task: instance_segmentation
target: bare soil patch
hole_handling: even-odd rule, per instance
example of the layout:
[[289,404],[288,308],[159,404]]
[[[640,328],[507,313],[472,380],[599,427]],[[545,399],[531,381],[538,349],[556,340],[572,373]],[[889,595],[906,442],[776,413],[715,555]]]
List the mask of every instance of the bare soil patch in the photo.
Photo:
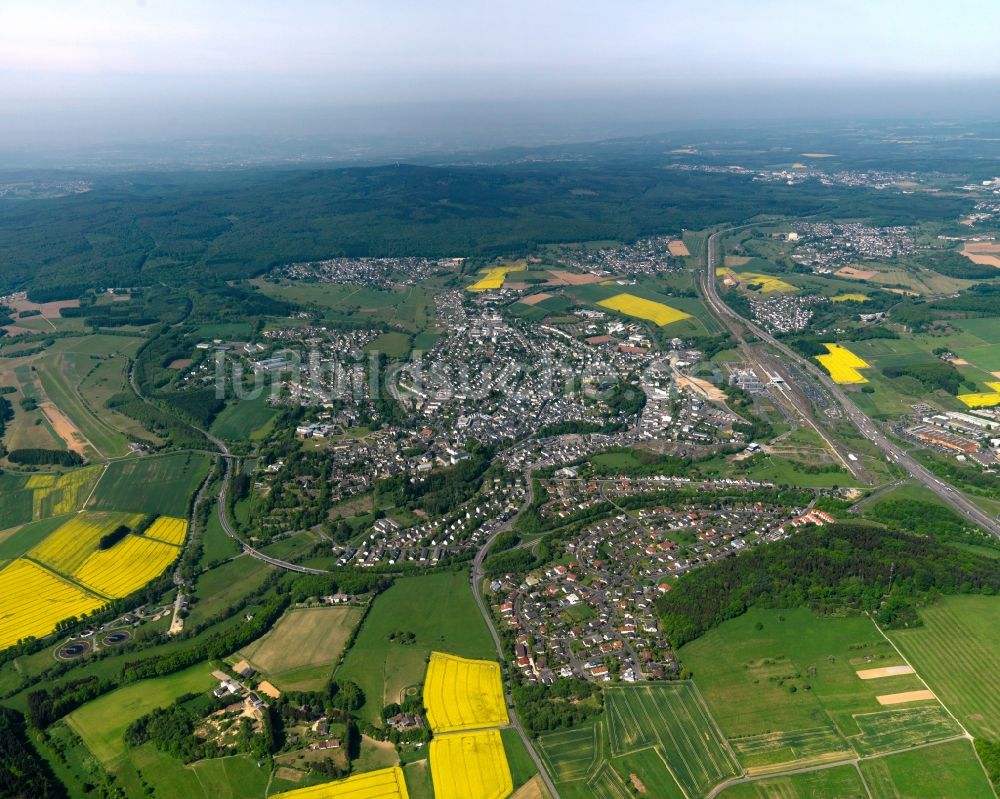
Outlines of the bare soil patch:
[[668,245],[668,250],[671,255],[681,257],[690,256],[690,252],[685,243],[681,240],[677,239],[678,240],[671,240]]
[[986,265],[1000,268],[1000,256],[994,253],[1000,253],[1000,245],[981,243],[970,243],[963,248],[962,254],[972,262],[981,265]]
[[849,266],[845,266],[833,273],[839,277],[861,280],[870,280],[877,276],[878,272],[873,270],[864,270]]
[[180,358],[175,360],[168,364],[168,368],[177,370],[184,369],[192,365],[194,359],[188,358]]
[[79,429],[75,426],[69,418],[50,401],[46,400],[39,404],[39,409],[46,418],[53,429],[71,451],[77,452],[81,457],[85,457],[86,448],[89,442]]
[[531,295],[520,300],[521,303],[532,306],[551,298],[555,295],[543,292],[537,294]]
[[8,325],[3,327],[9,336],[13,337],[28,334],[33,334],[39,332],[37,331],[15,325]]
[[548,794],[544,789],[540,775],[536,775],[511,795],[510,799],[547,799]]
[[880,705],[892,705],[916,701],[936,699],[935,694],[929,690],[915,690],[911,691],[877,696],[876,698]]
[[914,673],[914,669],[908,665],[899,665],[895,666],[867,669],[857,671],[857,676],[863,680],[868,680],[891,676],[896,676]]
[[1000,253],[1000,243],[992,242],[967,242],[963,249],[966,251],[973,253],[981,253],[996,254]]
[[644,784],[639,777],[634,773],[630,773],[630,781],[635,790],[641,794],[646,794],[647,790]]
[[695,392],[708,399],[715,402],[723,402],[727,399],[725,393],[715,385],[703,379],[680,374],[678,371],[674,376],[678,387],[690,386]]
[[64,308],[77,308],[80,304],[78,299],[48,302],[49,303],[34,303],[28,300],[27,297],[23,295],[14,299],[11,304],[14,310],[18,312],[27,311],[40,311],[40,315],[44,318],[59,318],[61,309]]
[[552,277],[549,282],[550,285],[584,285],[599,282],[603,279],[598,275],[576,273],[560,270],[549,270],[549,273]]

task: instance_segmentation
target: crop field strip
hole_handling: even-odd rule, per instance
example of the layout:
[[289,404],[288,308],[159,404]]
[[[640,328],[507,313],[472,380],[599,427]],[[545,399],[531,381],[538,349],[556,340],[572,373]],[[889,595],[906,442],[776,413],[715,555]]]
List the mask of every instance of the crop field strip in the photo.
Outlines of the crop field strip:
[[811,729],[784,731],[740,738],[729,738],[729,743],[739,756],[744,766],[750,768],[791,761],[823,759],[824,760],[851,757],[855,754],[848,742],[834,726],[824,726]]
[[989,392],[976,392],[957,395],[957,399],[970,408],[978,408],[993,407],[1000,404],[1000,382],[995,382],[991,381],[986,383],[987,387],[992,390]]
[[428,722],[433,730],[438,733],[481,728],[505,726],[509,721],[504,700],[499,664],[492,661],[466,659],[432,651],[427,671],[424,689],[424,703],[427,709]]
[[589,774],[594,771],[599,761],[599,754],[603,748],[603,723],[599,722],[593,725],[545,734],[539,740],[539,749],[548,770],[558,782],[568,782],[586,780]]
[[126,596],[159,576],[180,554],[180,548],[145,536],[129,535],[110,549],[94,552],[87,559],[72,575],[74,579],[102,594],[115,598]]
[[272,795],[272,799],[409,799],[406,785],[402,769],[397,766],[358,774],[344,779]]
[[[180,547],[159,540],[130,534],[106,551],[97,549],[100,539],[121,525],[132,527],[142,520],[143,514],[93,512],[71,517],[34,546],[23,556],[0,571],[0,647],[5,647],[23,637],[48,635],[64,618],[83,615],[106,605],[109,599],[127,596],[161,574],[180,554]],[[164,519],[165,528],[173,536],[182,525],[186,533],[186,521],[175,519]]]
[[[927,681],[970,731],[977,735],[1000,737],[1000,674],[995,670],[984,669],[983,665],[996,660],[996,643],[1000,638],[996,623],[1000,608],[1000,599],[993,597],[972,597],[971,601],[958,603],[951,598],[919,611],[924,624],[912,630],[891,632],[890,636],[919,669]],[[981,630],[970,624],[970,618],[975,618]],[[957,609],[959,604],[969,607],[962,613]]]
[[650,300],[628,293],[621,293],[599,301],[597,305],[622,313],[626,315],[651,321],[660,327],[689,318],[690,314],[662,303]]
[[32,561],[21,558],[0,570],[0,648],[5,648],[23,638],[44,636],[51,632],[60,621],[71,616],[80,617],[104,605],[106,600],[89,594]]
[[613,755],[620,755],[644,746],[656,745],[677,780],[689,795],[700,795],[726,778],[740,772],[739,764],[722,737],[693,683],[683,682],[675,684],[608,689],[606,697],[608,720],[608,740]]
[[853,715],[862,734],[849,739],[858,754],[864,756],[882,754],[960,735],[963,730],[939,702],[908,708]]
[[476,282],[468,287],[467,291],[478,292],[502,288],[508,273],[522,271],[526,271],[526,264],[515,264],[506,266],[487,269],[480,272],[483,276]]
[[146,537],[154,539],[176,546],[182,546],[186,539],[187,533],[187,521],[183,519],[161,516],[155,520],[151,526],[142,534]]
[[825,368],[835,382],[839,384],[850,384],[867,383],[868,381],[858,370],[864,368],[871,368],[869,364],[846,348],[838,344],[825,343],[828,354],[815,356],[816,360]]
[[499,731],[494,729],[471,732],[459,732],[436,736],[431,741],[429,753],[431,774],[436,799],[504,799],[510,795],[514,787],[503,744]]
[[121,525],[132,527],[142,519],[142,514],[116,513],[85,513],[72,518],[57,529],[38,545],[29,550],[28,556],[57,572],[67,575],[73,575],[83,565],[96,549],[101,537],[110,533]]

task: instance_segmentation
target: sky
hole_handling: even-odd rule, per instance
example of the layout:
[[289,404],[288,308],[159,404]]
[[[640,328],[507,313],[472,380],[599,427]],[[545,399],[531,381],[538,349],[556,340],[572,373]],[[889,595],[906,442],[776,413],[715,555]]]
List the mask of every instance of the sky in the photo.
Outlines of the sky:
[[686,122],[770,117],[995,112],[1000,64],[994,33],[1000,29],[1000,4],[990,0],[823,0],[704,0],[697,2],[631,0],[241,0],[0,0],[0,149],[48,148],[237,136],[316,136],[364,143],[365,137],[432,140],[478,135],[508,141],[665,127]]

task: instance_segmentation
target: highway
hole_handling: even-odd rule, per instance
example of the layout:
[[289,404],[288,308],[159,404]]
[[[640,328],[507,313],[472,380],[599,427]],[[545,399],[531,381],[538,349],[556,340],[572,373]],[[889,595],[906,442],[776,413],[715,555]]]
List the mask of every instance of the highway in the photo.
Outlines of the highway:
[[[527,488],[525,501],[515,514],[495,531],[483,544],[477,552],[472,565],[470,576],[472,589],[477,605],[493,639],[501,663],[506,662],[506,656],[491,612],[482,595],[482,583],[484,579],[482,565],[493,542],[501,533],[511,530],[515,522],[533,502],[533,484],[530,467],[523,472]],[[505,686],[505,697],[512,728],[516,730],[536,766],[541,777],[552,799],[561,799],[559,794],[531,740],[525,731],[517,715],[512,696]]]
[[817,378],[843,410],[846,416],[858,429],[888,460],[904,469],[918,482],[963,516],[1000,538],[1000,523],[972,502],[966,495],[935,475],[887,437],[875,424],[822,369],[797,353],[754,323],[738,314],[720,299],[717,290],[714,267],[717,260],[717,249],[720,236],[737,228],[728,228],[711,234],[707,240],[706,266],[701,283],[702,293],[710,308],[724,323],[729,320],[742,326],[779,352],[789,361]]

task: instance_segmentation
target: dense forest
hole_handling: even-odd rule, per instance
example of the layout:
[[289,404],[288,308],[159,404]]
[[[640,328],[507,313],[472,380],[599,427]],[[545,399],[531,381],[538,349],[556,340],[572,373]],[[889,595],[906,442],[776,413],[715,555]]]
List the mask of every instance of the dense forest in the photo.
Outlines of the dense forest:
[[700,568],[683,577],[673,589],[657,601],[666,633],[675,647],[690,641],[727,619],[737,617],[754,605],[777,607],[811,606],[823,612],[850,608],[872,612],[880,622],[890,626],[918,623],[913,604],[935,593],[997,592],[1000,588],[1000,561],[959,550],[928,538],[861,524],[838,524],[797,533],[794,537]]
[[0,799],[64,799],[68,794],[52,773],[50,768],[38,755],[28,739],[24,718],[15,711],[0,706]]
[[878,224],[914,224],[919,218],[956,216],[962,209],[962,199],[924,194],[903,195],[811,184],[756,183],[746,176],[663,169],[657,163],[562,163],[476,167],[429,167],[408,165],[362,168],[286,171],[263,169],[210,173],[141,174],[95,177],[92,192],[31,203],[0,203],[0,290],[31,285],[34,299],[74,298],[93,287],[199,283],[257,275],[280,263],[340,256],[394,255],[485,256],[525,251],[543,243],[601,239],[631,240],[644,235],[674,232],[771,213],[804,216],[834,209],[841,216],[869,217]]

